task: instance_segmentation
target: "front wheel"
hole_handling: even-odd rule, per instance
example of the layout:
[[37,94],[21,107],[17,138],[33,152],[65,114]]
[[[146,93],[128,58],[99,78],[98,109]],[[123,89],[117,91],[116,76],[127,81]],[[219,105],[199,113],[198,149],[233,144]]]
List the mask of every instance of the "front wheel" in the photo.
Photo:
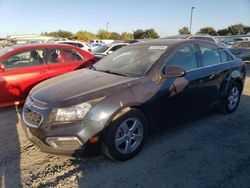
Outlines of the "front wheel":
[[103,148],[104,153],[109,157],[115,160],[127,160],[135,156],[141,149],[144,144],[146,137],[148,133],[148,128],[147,121],[144,115],[139,111],[135,109],[133,109],[128,112],[116,120],[112,122],[111,123],[108,128],[107,132],[104,137]]
[[227,114],[234,112],[237,108],[240,101],[241,93],[241,89],[239,85],[237,84],[232,84],[232,85],[229,89],[224,99],[223,103],[222,110],[224,113],[229,113]]

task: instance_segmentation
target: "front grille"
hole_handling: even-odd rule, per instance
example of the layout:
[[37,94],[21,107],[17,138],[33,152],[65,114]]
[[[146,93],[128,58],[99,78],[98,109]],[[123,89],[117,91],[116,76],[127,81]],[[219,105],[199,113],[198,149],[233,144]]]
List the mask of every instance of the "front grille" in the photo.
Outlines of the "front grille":
[[30,110],[32,109],[26,108],[24,110],[24,119],[27,123],[29,126],[34,127],[39,127],[42,121],[42,119],[43,119],[41,114],[37,112]]
[[33,98],[34,97],[29,96],[28,97],[27,101],[28,105],[33,105],[35,107],[39,109],[43,109],[43,110],[48,108],[48,105],[45,103]]

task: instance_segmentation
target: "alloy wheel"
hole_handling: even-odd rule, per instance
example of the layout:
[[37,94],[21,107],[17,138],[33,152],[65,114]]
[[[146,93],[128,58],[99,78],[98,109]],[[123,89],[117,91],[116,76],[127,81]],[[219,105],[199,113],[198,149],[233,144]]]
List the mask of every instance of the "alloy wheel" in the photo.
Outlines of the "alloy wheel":
[[136,150],[138,148],[142,141],[143,137],[143,126],[140,120],[136,118],[129,118],[121,123],[116,132],[115,141],[115,145],[118,151],[122,153],[123,154],[129,154]]
[[233,87],[230,91],[228,97],[228,107],[231,111],[232,110],[237,106],[239,98],[240,93],[238,87]]

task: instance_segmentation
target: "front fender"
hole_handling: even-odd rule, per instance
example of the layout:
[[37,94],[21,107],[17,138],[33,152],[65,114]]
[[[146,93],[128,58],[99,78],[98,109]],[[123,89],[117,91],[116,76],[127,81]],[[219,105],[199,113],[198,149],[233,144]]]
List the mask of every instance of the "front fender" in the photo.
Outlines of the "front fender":
[[83,124],[83,129],[78,136],[85,142],[90,138],[103,130],[113,121],[118,118],[131,109],[130,107],[135,106],[139,106],[144,103],[152,97],[159,89],[161,85],[154,82],[150,80],[146,80],[142,79],[138,85],[117,91],[114,93],[108,96],[103,100],[94,106],[84,119]]

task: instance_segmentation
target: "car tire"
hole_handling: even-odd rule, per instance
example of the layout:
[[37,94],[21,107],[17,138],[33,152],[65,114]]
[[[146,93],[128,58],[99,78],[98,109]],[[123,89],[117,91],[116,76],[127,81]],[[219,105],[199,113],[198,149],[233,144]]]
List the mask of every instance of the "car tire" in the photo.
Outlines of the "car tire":
[[242,90],[242,88],[237,83],[233,83],[229,88],[223,100],[222,107],[221,109],[223,113],[229,114],[234,112],[237,108],[240,101]]
[[129,159],[135,156],[142,148],[144,144],[148,134],[148,125],[147,120],[143,113],[136,109],[132,109],[117,119],[112,122],[108,127],[103,139],[102,149],[105,155],[114,160],[120,161],[124,161]]

